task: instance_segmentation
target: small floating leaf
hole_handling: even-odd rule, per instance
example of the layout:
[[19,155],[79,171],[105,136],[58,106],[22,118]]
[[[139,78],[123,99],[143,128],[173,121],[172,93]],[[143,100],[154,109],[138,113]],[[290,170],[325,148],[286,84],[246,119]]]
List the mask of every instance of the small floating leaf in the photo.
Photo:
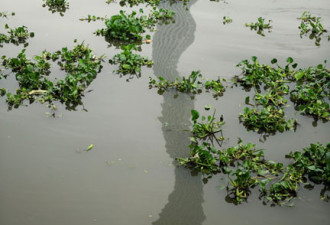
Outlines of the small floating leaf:
[[93,149],[94,145],[92,143],[86,150],[87,152]]
[[209,104],[208,104],[204,106],[205,111],[206,110],[210,110],[212,106]]
[[192,120],[195,121],[199,118],[199,112],[195,110],[191,110]]

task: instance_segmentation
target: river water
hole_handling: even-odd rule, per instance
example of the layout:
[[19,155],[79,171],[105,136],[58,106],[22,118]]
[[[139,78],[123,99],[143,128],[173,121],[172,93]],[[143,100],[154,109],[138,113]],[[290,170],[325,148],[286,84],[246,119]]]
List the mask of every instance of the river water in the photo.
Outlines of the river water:
[[[45,105],[33,104],[8,111],[5,99],[0,98],[0,225],[73,225],[105,224],[124,225],[130,224],[181,225],[247,224],[327,224],[330,218],[330,204],[319,200],[321,187],[316,187],[313,191],[301,190],[293,208],[264,206],[258,198],[257,191],[253,192],[247,203],[236,206],[226,202],[226,192],[218,187],[223,184],[220,176],[215,176],[204,185],[201,175],[192,175],[189,170],[176,166],[175,158],[188,156],[189,133],[183,131],[190,128],[190,109],[201,111],[206,103],[215,106],[219,115],[223,113],[226,124],[224,128],[225,147],[235,143],[238,137],[264,148],[267,159],[286,163],[284,155],[292,151],[298,150],[317,142],[324,144],[329,143],[330,124],[319,122],[316,127],[311,118],[296,115],[300,125],[296,132],[290,131],[271,136],[261,143],[259,134],[247,131],[238,121],[238,113],[243,110],[246,93],[238,88],[228,88],[223,97],[217,100],[206,92],[191,99],[189,95],[181,94],[175,99],[172,91],[161,96],[154,90],[148,90],[149,77],[162,76],[168,79],[189,74],[194,70],[200,70],[204,76],[214,79],[220,76],[228,79],[241,72],[235,65],[240,61],[255,55],[264,63],[269,63],[272,58],[277,58],[283,65],[288,56],[293,57],[300,67],[314,66],[330,58],[330,43],[324,38],[320,47],[315,46],[313,41],[299,36],[299,18],[304,10],[321,17],[326,29],[330,30],[330,2],[326,0],[268,0],[213,2],[205,0],[191,0],[185,8],[180,4],[164,4],[160,6],[176,10],[176,23],[157,27],[157,31],[152,34],[152,44],[142,46],[141,54],[153,59],[154,67],[143,69],[141,78],[135,78],[128,82],[112,72],[116,67],[105,62],[103,70],[89,87],[89,91],[83,99],[85,111],[78,107],[76,111],[68,111],[59,103],[55,118],[47,114],[48,110]],[[70,7],[63,17],[44,8],[41,0],[0,0],[1,11],[15,12],[16,16],[1,20],[1,30],[6,22],[11,26],[26,25],[36,36],[30,40],[26,52],[31,57],[46,49],[52,51],[74,46],[73,40],[83,41],[95,50],[96,55],[106,55],[108,59],[121,50],[108,46],[103,37],[94,36],[93,31],[103,27],[103,22],[86,23],[79,20],[89,14],[101,16],[117,14],[121,8],[117,3],[105,4],[105,0],[70,0]],[[263,37],[243,26],[247,22],[255,22],[259,16],[272,20],[273,29]],[[0,49],[1,55],[15,56],[22,48],[10,44]],[[222,25],[222,16],[228,16],[234,20],[231,24]],[[15,89],[15,82],[9,79],[5,84]],[[82,151],[94,143],[94,147],[90,152]],[[54,70],[54,74],[61,72]]]

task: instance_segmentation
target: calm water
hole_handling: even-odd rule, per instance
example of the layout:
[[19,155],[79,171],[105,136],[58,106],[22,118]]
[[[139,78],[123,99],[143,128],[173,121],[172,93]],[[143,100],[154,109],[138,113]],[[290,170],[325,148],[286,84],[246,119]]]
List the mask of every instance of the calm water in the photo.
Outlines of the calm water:
[[[188,170],[175,166],[174,158],[188,156],[189,133],[182,131],[190,126],[190,109],[202,110],[204,104],[213,104],[217,109],[217,113],[223,114],[226,122],[223,134],[230,139],[224,144],[228,146],[235,143],[238,137],[264,148],[268,159],[285,163],[284,156],[288,152],[306,147],[313,142],[327,143],[329,139],[330,123],[319,123],[317,127],[312,126],[313,119],[297,115],[300,126],[296,132],[287,132],[270,137],[263,143],[259,142],[260,135],[246,130],[238,121],[238,113],[242,111],[246,93],[238,89],[228,89],[223,97],[216,101],[208,94],[199,95],[192,101],[188,95],[180,95],[175,100],[171,92],[160,96],[153,90],[148,89],[149,76],[161,75],[169,79],[182,75],[189,75],[192,70],[201,70],[204,76],[214,78],[219,76],[228,78],[241,72],[234,66],[241,60],[257,55],[262,63],[267,63],[273,58],[278,58],[283,64],[289,55],[302,67],[319,64],[325,59],[330,60],[330,43],[323,39],[320,47],[316,47],[313,41],[299,38],[299,22],[296,18],[308,9],[313,15],[321,16],[326,29],[330,30],[330,2],[326,0],[280,0],[228,1],[228,4],[212,2],[205,0],[193,0],[188,5],[189,10],[185,10],[181,5],[161,5],[176,11],[176,24],[159,26],[157,32],[153,33],[152,44],[142,46],[143,50],[141,54],[153,59],[155,64],[152,69],[144,69],[142,77],[128,82],[111,72],[117,67],[105,63],[102,71],[88,89],[92,90],[83,100],[87,113],[80,108],[72,113],[59,104],[56,118],[47,116],[47,106],[36,104],[9,111],[4,99],[0,99],[0,225],[33,225],[46,224],[53,225],[92,224],[109,225],[145,224],[166,225],[264,224],[327,224],[330,218],[330,204],[319,200],[320,186],[313,191],[302,190],[294,208],[263,206],[256,190],[249,199],[249,203],[236,206],[225,201],[226,192],[219,189],[221,176],[216,176],[204,185],[200,175],[192,176]],[[1,20],[2,32],[4,23],[14,26],[24,25],[36,34],[31,40],[26,54],[32,56],[44,50],[55,51],[65,46],[72,47],[74,38],[85,42],[99,55],[105,54],[109,58],[120,51],[113,47],[109,48],[104,38],[93,35],[94,30],[104,27],[102,22],[87,23],[78,20],[90,14],[102,16],[117,14],[121,8],[117,3],[106,5],[104,0],[71,0],[69,9],[63,17],[42,7],[42,0],[0,0],[1,11],[16,11],[16,16]],[[244,27],[245,22],[254,22],[260,16],[273,20],[273,31],[262,37]],[[0,50],[1,55],[15,56],[22,48],[8,45]],[[232,24],[222,25],[222,16],[228,16],[234,20]],[[88,153],[81,150],[94,143],[94,149]],[[6,84],[15,89],[15,83],[9,79]]]

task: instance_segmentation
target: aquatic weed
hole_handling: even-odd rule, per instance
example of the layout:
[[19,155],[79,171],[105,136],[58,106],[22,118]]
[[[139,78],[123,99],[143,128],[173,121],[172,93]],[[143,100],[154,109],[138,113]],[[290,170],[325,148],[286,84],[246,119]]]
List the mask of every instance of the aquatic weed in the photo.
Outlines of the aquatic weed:
[[138,50],[135,44],[129,44],[131,45],[122,46],[122,52],[118,54],[116,54],[113,58],[109,60],[109,63],[114,64],[119,64],[119,69],[114,71],[117,73],[123,75],[130,74],[134,74],[138,76],[138,78],[141,74],[141,68],[142,66],[146,66],[151,67],[153,63],[153,62],[146,57],[143,57],[139,55],[132,52],[133,50],[136,51]]
[[[101,70],[102,66],[101,63],[102,57],[96,57],[89,48],[82,43],[77,45],[71,50],[65,47],[62,50],[52,53],[45,51],[41,55],[33,57],[33,60],[27,58],[24,49],[14,58],[7,58],[6,56],[2,56],[2,64],[5,69],[9,69],[14,74],[19,86],[15,93],[7,93],[8,109],[17,108],[23,104],[25,100],[29,100],[30,104],[37,100],[41,103],[47,102],[51,105],[55,101],[59,101],[65,104],[68,110],[74,110],[77,106],[82,104],[81,100],[84,95],[84,91],[96,77]],[[48,79],[51,66],[50,61],[54,61],[60,66],[61,70],[65,71],[66,75],[64,79],[56,79],[52,81]],[[3,78],[7,78],[8,74],[2,76]]]
[[260,17],[259,17],[257,22],[253,23],[253,22],[249,24],[250,23],[246,23],[245,25],[246,27],[250,27],[251,30],[254,30],[258,32],[256,33],[262,36],[265,36],[264,31],[264,30],[268,30],[269,34],[271,31],[272,26],[270,25],[271,21],[270,19],[268,22],[269,23],[266,23],[264,18]]
[[[306,11],[304,11],[302,15],[299,19],[301,20],[301,23],[299,27],[298,27],[300,30],[300,37],[307,36],[308,34],[310,39],[315,39],[315,44],[316,46],[320,46],[320,42],[324,33],[328,33],[327,32],[326,28],[325,30],[321,22],[321,17],[316,17],[311,15],[310,12]],[[328,39],[329,41],[329,37],[328,35]]]
[[43,2],[46,2],[41,6],[45,7],[47,6],[49,11],[53,12],[51,13],[55,13],[57,12],[62,16],[64,16],[64,14],[69,7],[69,2],[65,0],[43,0]]

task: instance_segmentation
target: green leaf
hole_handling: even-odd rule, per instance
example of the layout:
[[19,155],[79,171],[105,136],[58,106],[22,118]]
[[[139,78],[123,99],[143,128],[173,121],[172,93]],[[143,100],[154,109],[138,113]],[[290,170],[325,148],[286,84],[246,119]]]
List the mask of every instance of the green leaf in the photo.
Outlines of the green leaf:
[[199,112],[198,111],[193,109],[192,111],[191,109],[192,120],[195,121],[199,118]]
[[264,176],[268,173],[270,172],[267,170],[258,170],[258,175],[263,176]]
[[330,170],[330,152],[327,152],[325,157],[326,159],[326,161],[327,169]]
[[292,57],[288,57],[286,61],[286,62],[290,64],[294,62],[292,61],[294,61]]
[[195,137],[190,137],[190,141],[196,143],[197,143],[197,141]]
[[122,66],[123,68],[128,70],[131,69],[131,66],[127,64],[123,64]]
[[245,104],[249,104],[250,97],[248,95],[245,99]]
[[304,75],[305,74],[301,71],[299,72],[294,75],[297,81],[301,79]]
[[93,149],[94,145],[92,144],[89,146],[88,147],[86,150],[87,152]]
[[271,61],[272,65],[273,64],[277,63],[277,59],[275,58],[274,57]]

